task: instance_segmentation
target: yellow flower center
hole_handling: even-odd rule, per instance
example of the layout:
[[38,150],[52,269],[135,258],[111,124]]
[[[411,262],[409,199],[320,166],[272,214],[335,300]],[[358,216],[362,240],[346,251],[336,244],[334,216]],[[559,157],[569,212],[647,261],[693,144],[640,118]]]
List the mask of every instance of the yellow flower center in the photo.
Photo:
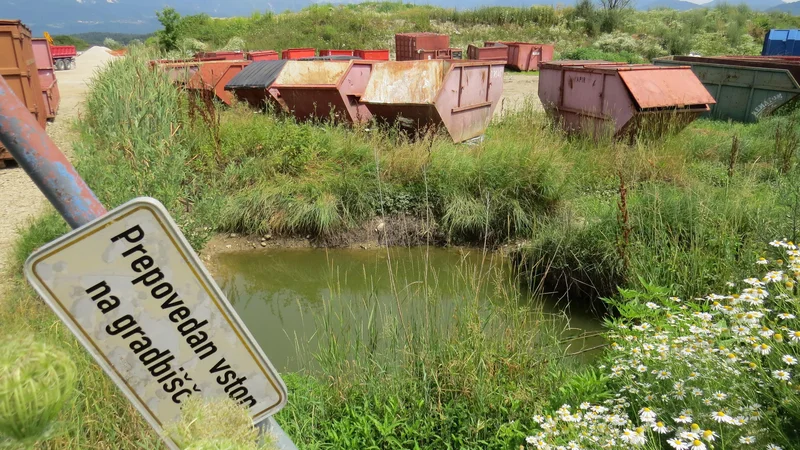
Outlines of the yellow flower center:
[[702,444],[700,440],[695,439],[693,442],[693,446],[700,446]]
[[707,438],[713,435],[713,431],[709,430],[705,430],[703,433],[703,437],[706,438]]
[[782,334],[778,333],[777,333],[773,336],[776,341],[781,341],[783,338]]

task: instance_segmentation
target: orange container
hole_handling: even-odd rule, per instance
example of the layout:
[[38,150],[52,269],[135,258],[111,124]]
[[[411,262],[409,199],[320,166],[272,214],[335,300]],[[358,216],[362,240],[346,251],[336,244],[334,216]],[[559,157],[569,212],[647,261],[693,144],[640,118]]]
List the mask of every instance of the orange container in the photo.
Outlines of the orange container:
[[[46,126],[47,115],[33,49],[30,29],[18,20],[0,20],[0,72],[11,89],[27,108],[36,118],[42,129]],[[13,159],[10,154],[0,144],[0,167],[4,166],[3,161]]]
[[218,99],[226,104],[231,104],[233,97],[232,93],[224,89],[226,84],[236,75],[244,69],[251,61],[242,60],[244,61],[215,61],[198,63],[197,69],[191,76],[186,84],[188,90],[197,92],[202,95],[213,95]]
[[354,56],[359,57],[364,60],[381,61],[389,61],[389,49],[381,49],[379,50],[355,50]]
[[261,51],[256,51],[248,52],[246,56],[248,60],[255,61],[261,61],[280,60],[279,55],[276,51],[272,50],[263,50]]
[[316,56],[316,49],[312,48],[294,48],[283,50],[281,54],[281,59],[296,59],[314,57]]
[[324,50],[320,50],[319,56],[355,56],[355,50],[333,49],[328,49]]

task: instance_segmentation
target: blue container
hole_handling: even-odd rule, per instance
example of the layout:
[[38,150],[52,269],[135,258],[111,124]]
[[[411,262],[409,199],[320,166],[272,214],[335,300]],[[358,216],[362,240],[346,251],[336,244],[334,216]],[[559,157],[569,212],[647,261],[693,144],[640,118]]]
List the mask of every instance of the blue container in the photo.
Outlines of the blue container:
[[762,56],[800,56],[800,30],[796,29],[772,29],[766,34],[762,51]]

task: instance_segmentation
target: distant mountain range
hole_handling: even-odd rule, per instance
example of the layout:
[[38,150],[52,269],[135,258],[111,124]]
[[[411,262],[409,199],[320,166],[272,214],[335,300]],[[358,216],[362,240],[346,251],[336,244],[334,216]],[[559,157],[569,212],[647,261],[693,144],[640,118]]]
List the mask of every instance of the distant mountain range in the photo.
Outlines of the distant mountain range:
[[[0,18],[20,18],[39,36],[45,31],[55,34],[71,34],[89,32],[145,33],[156,31],[160,26],[154,14],[165,6],[172,6],[182,14],[206,13],[216,17],[224,17],[248,15],[255,11],[266,11],[281,12],[287,10],[297,10],[317,2],[312,0],[95,0],[0,0]],[[467,9],[483,6],[529,6],[533,4],[572,4],[573,0],[417,0],[413,3],[428,3],[450,8]],[[636,0],[636,8],[644,10],[662,7],[684,10],[715,5],[719,0],[701,5],[682,0]],[[743,0],[747,5],[756,10],[772,10],[800,14],[800,2],[787,4],[777,0]],[[343,4],[341,0],[333,2]],[[728,3],[739,3],[732,0]]]

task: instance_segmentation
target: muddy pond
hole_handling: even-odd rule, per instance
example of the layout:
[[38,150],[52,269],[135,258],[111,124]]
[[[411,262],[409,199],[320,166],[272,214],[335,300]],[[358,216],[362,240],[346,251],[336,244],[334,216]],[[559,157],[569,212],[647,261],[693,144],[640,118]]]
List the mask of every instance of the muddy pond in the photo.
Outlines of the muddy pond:
[[472,249],[414,247],[386,249],[278,249],[220,254],[214,259],[214,277],[278,371],[293,371],[314,366],[313,354],[324,334],[333,334],[336,339],[362,339],[371,325],[386,328],[386,317],[401,316],[404,323],[426,323],[429,327],[443,326],[468,302],[474,302],[476,312],[482,316],[492,315],[498,306],[522,306],[551,323],[553,331],[569,341],[569,353],[580,353],[582,358],[590,358],[599,351],[585,351],[603,343],[595,333],[602,329],[601,321],[589,313],[573,308],[567,311],[548,297],[535,295],[520,289],[506,258],[496,253]]

